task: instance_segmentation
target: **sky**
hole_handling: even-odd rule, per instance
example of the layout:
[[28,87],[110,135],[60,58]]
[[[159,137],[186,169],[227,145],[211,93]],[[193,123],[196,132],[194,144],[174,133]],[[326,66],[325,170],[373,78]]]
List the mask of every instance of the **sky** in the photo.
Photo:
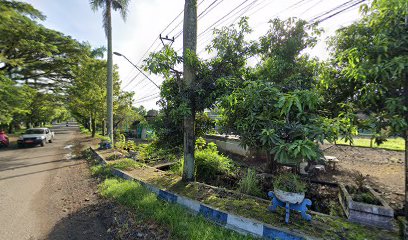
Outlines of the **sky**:
[[[348,1],[349,0],[198,0],[198,15],[206,10],[198,20],[198,42],[197,51],[202,59],[212,57],[203,50],[212,38],[212,29],[227,26],[238,21],[241,14],[249,17],[249,24],[254,30],[249,39],[256,39],[268,31],[268,21],[276,17],[283,19],[290,17],[298,17],[309,21],[313,18]],[[182,26],[183,14],[180,14],[184,7],[184,0],[130,0],[128,14],[125,22],[118,13],[113,13],[112,25],[113,33],[113,50],[124,55],[137,66],[141,66],[148,50],[159,50],[162,45],[159,39],[159,34],[166,35],[170,38],[175,37],[173,47],[181,53],[182,43]],[[88,42],[94,47],[107,46],[105,34],[102,24],[102,9],[95,12],[90,7],[89,0],[21,0],[29,3],[48,17],[42,24],[47,27],[61,32],[81,42]],[[124,58],[114,55],[113,60],[114,64],[118,65],[123,90],[135,92],[134,106],[144,105],[146,109],[158,109],[157,102],[159,89],[141,74]],[[346,26],[359,18],[358,5],[323,22],[319,25],[326,32],[320,37],[319,42],[315,48],[307,51],[311,55],[324,59],[328,57],[328,51],[326,50],[325,39],[334,34],[335,30],[342,26]],[[158,86],[163,81],[160,77],[146,73]],[[163,31],[174,18],[175,20],[167,29]]]

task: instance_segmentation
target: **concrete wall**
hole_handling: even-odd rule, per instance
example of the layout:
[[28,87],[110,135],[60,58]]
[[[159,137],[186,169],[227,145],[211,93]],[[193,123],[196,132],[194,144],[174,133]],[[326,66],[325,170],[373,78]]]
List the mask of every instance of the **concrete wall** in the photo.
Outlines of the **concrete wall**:
[[207,135],[203,138],[207,141],[207,143],[211,142],[215,143],[218,147],[220,151],[227,152],[235,154],[246,157],[250,155],[250,151],[247,149],[240,146],[240,142],[239,138],[235,137],[229,137],[222,135]]

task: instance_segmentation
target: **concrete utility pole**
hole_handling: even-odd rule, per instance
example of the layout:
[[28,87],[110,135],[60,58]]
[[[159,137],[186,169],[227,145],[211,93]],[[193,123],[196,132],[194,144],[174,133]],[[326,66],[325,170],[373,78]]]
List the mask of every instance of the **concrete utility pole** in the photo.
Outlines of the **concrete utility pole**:
[[197,0],[185,0],[184,14],[183,33],[183,81],[188,93],[184,98],[191,111],[188,115],[184,116],[183,122],[184,138],[184,166],[182,179],[185,181],[193,181],[195,177],[194,175],[195,171],[195,162],[194,158],[195,138],[194,126],[195,116],[195,111],[192,99],[192,87],[194,86],[195,78],[195,74],[194,70],[187,59],[196,53],[197,43]]

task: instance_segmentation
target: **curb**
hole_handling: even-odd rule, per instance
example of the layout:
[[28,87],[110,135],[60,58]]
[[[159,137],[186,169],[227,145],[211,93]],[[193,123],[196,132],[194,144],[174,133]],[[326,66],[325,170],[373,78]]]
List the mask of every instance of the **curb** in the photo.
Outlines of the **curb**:
[[[304,240],[313,239],[313,238],[302,236],[296,233],[291,232],[285,229],[283,229],[252,219],[247,218],[223,211],[183,196],[164,190],[158,188],[150,184],[134,178],[125,172],[118,169],[112,168],[112,174],[126,180],[135,181],[139,183],[150,191],[156,194],[158,198],[171,203],[178,204],[190,210],[195,214],[198,214],[203,216],[210,221],[222,226],[240,233],[249,234],[266,239],[297,240]],[[107,161],[100,156],[93,148],[90,148],[102,165],[107,165]]]

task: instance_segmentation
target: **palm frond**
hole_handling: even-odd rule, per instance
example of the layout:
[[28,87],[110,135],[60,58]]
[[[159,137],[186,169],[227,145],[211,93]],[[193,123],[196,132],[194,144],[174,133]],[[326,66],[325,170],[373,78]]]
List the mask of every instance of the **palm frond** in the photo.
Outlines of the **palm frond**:
[[123,19],[124,20],[126,21],[128,9],[129,4],[130,0],[112,0],[112,7],[114,11],[119,10],[121,15]]
[[104,27],[106,37],[108,37],[108,33],[110,28],[111,28],[111,22],[110,24],[111,18],[111,16],[107,16],[112,14],[110,14],[111,10],[107,8],[104,8],[103,13],[103,29]]
[[90,0],[89,2],[91,7],[93,11],[97,11],[99,8],[103,8],[104,6],[105,0]]

